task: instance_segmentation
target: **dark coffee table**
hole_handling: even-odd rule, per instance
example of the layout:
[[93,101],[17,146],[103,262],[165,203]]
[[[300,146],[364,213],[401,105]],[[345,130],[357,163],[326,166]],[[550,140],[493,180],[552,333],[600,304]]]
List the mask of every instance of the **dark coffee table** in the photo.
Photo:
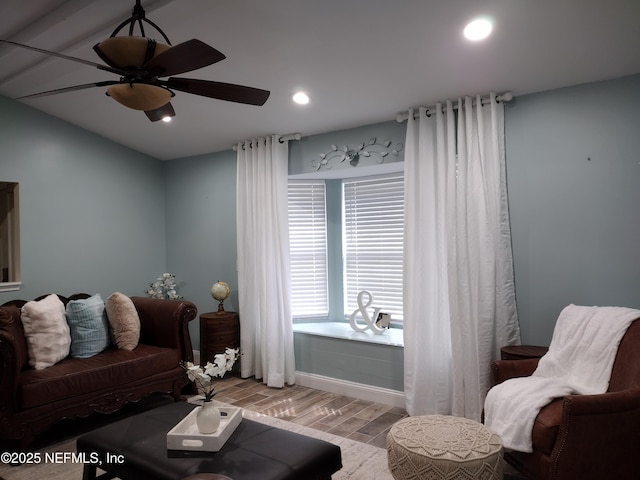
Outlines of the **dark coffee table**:
[[334,444],[245,419],[239,425],[219,452],[198,452],[167,450],[165,435],[195,407],[191,404],[179,402],[145,412],[97,429],[77,439],[77,452],[83,452],[88,462],[84,466],[83,480],[92,480],[96,478],[96,466],[107,472],[106,478],[118,477],[124,480],[177,480],[199,473],[214,473],[228,476],[234,480],[295,480],[330,479],[331,475],[342,468],[340,447]]

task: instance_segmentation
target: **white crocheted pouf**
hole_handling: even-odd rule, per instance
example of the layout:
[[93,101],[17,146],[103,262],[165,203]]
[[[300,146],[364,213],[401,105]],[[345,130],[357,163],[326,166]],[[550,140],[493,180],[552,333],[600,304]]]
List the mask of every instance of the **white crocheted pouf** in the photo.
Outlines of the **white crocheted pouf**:
[[499,437],[481,424],[472,420],[458,417],[437,415],[408,417],[399,421],[393,425],[387,437],[388,463],[394,479],[463,480],[471,479],[488,480],[503,480],[503,448]]

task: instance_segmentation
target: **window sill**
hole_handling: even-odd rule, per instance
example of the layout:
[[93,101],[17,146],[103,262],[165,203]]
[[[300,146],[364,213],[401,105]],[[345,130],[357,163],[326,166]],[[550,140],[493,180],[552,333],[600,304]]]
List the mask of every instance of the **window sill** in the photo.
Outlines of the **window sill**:
[[18,291],[21,287],[21,282],[4,282],[0,283],[0,292]]
[[399,347],[404,347],[403,330],[398,328],[387,329],[383,334],[376,334],[369,330],[362,332],[353,331],[349,323],[343,322],[316,322],[314,323],[294,323],[293,328],[294,333],[298,333],[357,341]]

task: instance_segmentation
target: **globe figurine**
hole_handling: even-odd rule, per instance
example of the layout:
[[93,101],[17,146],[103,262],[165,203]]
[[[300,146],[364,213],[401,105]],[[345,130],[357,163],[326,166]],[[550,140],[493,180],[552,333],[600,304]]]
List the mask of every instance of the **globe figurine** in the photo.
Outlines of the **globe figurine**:
[[230,289],[228,285],[224,282],[218,281],[212,286],[211,290],[211,294],[213,298],[219,302],[218,308],[217,312],[224,312],[223,301],[228,297],[230,293]]

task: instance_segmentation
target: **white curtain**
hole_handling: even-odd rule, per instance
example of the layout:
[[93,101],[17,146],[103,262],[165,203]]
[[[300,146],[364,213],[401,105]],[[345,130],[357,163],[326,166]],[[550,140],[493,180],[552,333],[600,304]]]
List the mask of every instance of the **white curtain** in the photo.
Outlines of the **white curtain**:
[[237,239],[239,308],[241,339],[241,377],[255,376],[272,388],[295,383],[295,370],[291,308],[290,302],[289,244],[287,198],[288,168],[288,143],[279,141],[278,135],[244,142],[237,145]]
[[452,103],[438,104],[434,112],[421,107],[417,120],[409,111],[405,153],[405,242],[404,289],[405,389],[407,410],[411,415],[428,414],[450,414],[479,420],[490,383],[490,362],[499,356],[499,347],[521,343],[516,310],[506,184],[504,138],[504,110],[493,94],[484,107],[479,97],[459,99],[456,113]]

